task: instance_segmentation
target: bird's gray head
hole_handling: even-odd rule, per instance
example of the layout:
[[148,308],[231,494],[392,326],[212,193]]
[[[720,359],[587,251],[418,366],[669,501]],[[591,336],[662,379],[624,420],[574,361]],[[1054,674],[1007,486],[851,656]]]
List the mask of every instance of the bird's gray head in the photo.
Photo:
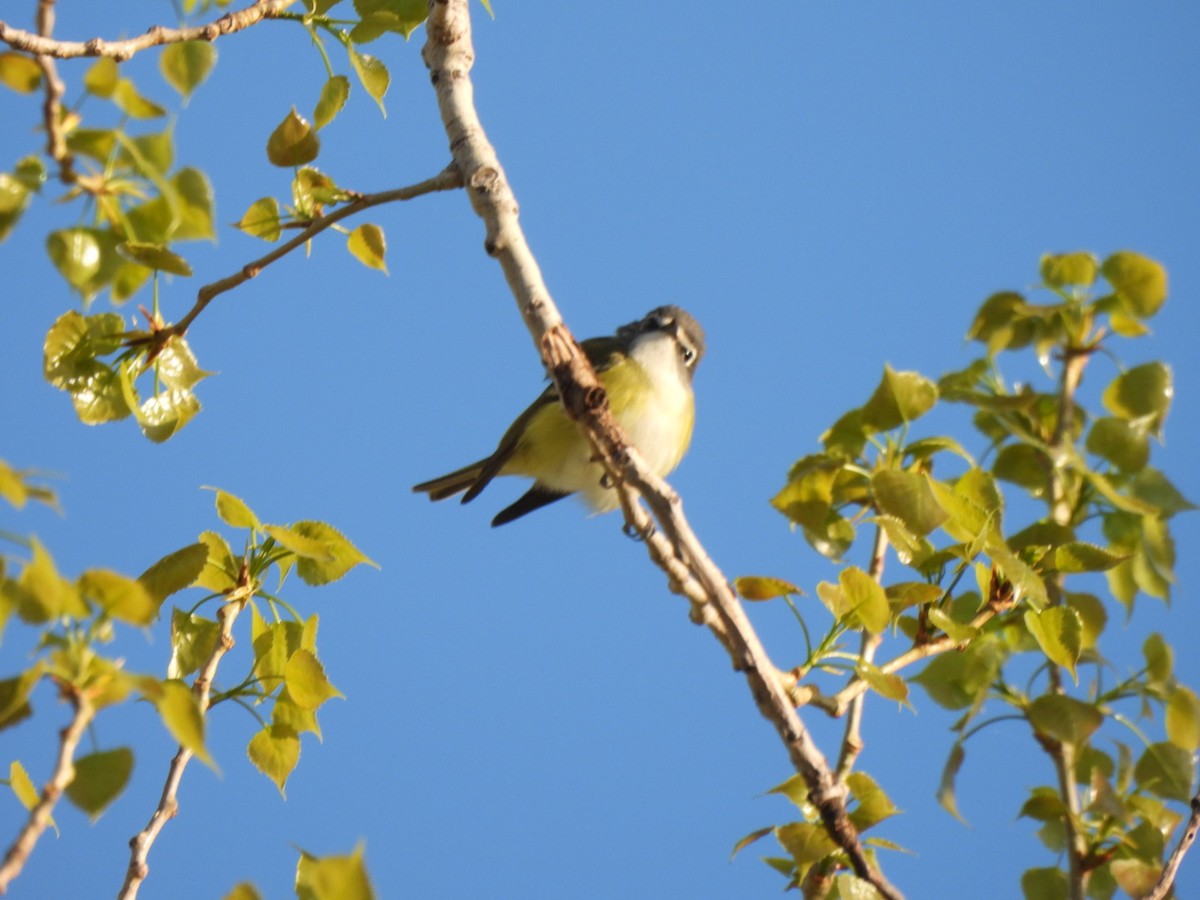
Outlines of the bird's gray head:
[[666,332],[676,338],[681,359],[689,374],[693,373],[705,351],[705,340],[704,331],[695,318],[678,306],[666,305],[653,310],[640,320],[620,327],[617,332],[617,337],[629,346],[639,336],[654,332]]

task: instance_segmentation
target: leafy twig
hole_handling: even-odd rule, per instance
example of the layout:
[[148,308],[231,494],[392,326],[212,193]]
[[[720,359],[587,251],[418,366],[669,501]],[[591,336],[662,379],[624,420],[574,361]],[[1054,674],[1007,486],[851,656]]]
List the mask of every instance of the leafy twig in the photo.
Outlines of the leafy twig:
[[51,778],[44,788],[37,803],[30,811],[26,823],[6,853],[0,868],[0,893],[5,893],[9,885],[20,873],[41,835],[49,823],[54,806],[75,776],[73,760],[78,745],[95,714],[95,710],[87,698],[70,688],[63,688],[69,694],[74,710],[72,720],[61,733],[58,756]]
[[[160,800],[146,827],[130,840],[131,856],[124,882],[118,894],[118,900],[133,900],[149,872],[147,860],[150,849],[167,821],[178,813],[177,793],[184,770],[194,755],[192,751],[181,745],[171,761]],[[217,614],[219,632],[214,648],[193,683],[192,690],[197,695],[201,715],[205,714],[210,704],[211,686],[221,660],[234,644],[232,633],[233,624],[241,611],[253,595],[254,586],[244,565],[237,587],[230,592]]]
[[518,222],[516,200],[475,110],[469,72],[474,60],[467,0],[432,0],[427,25],[428,39],[422,54],[429,69],[450,147],[474,209],[486,225],[485,250],[499,262],[520,312],[554,380],[567,413],[583,427],[619,492],[633,488],[647,503],[662,534],[650,534],[646,517],[629,515],[635,505],[627,495],[621,498],[629,533],[645,536],[652,558],[664,569],[672,586],[709,611],[700,613],[732,656],[736,668],[744,673],[759,710],[776,728],[805,784],[830,836],[846,854],[858,876],[870,882],[883,897],[896,900],[902,896],[868,860],[846,810],[846,788],[835,783],[827,763],[797,715],[772,664],[723,574],[713,563],[685,520],[679,496],[660,478],[648,471],[613,419],[595,372],[561,319]]
[[140,51],[157,46],[196,40],[213,41],[220,37],[243,30],[267,19],[278,18],[295,0],[259,0],[248,7],[227,14],[208,24],[182,28],[154,26],[140,36],[128,39],[111,41],[96,37],[85,42],[53,40],[47,32],[36,34],[11,26],[0,20],[0,41],[17,50],[43,57],[66,59],[85,57],[107,57],[119,61],[127,60]]
[[1184,857],[1193,844],[1200,829],[1200,792],[1191,799],[1191,815],[1177,845],[1166,862],[1158,881],[1152,890],[1144,896],[1141,900],[1163,900],[1170,891]]

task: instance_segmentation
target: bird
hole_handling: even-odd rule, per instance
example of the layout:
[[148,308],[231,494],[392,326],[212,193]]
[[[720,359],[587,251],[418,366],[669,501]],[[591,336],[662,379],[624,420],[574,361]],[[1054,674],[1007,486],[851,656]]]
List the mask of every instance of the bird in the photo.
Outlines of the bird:
[[[705,333],[694,317],[676,305],[663,305],[651,311],[642,318],[618,328],[615,335],[588,339],[581,344],[605,389],[613,415],[650,469],[663,477],[678,465],[690,444],[694,421],[693,375],[705,351]],[[490,456],[412,487],[436,502],[462,493],[462,504],[473,500],[498,475],[526,476],[535,479],[527,492],[493,518],[492,527],[503,525],[572,494],[579,493],[594,513],[608,512],[620,505],[616,494],[585,435],[564,411],[553,383],[513,421]]]

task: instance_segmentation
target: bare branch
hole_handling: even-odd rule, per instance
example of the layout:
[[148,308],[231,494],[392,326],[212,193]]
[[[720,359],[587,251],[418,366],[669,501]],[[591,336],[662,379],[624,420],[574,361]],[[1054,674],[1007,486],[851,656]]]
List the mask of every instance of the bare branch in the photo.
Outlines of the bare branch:
[[[65,92],[64,84],[58,75],[56,64],[50,56],[38,55],[35,60],[41,72],[45,84],[43,105],[43,125],[47,134],[46,153],[58,164],[60,180],[65,184],[74,183],[73,156],[67,148],[62,122],[62,98]],[[38,36],[49,39],[53,31],[55,16],[54,8],[55,0],[39,0],[37,15]]]
[[19,875],[50,820],[53,808],[75,776],[73,761],[78,744],[95,714],[95,710],[87,699],[79,695],[71,688],[63,688],[68,694],[74,709],[72,720],[61,733],[58,756],[51,778],[42,791],[39,801],[30,811],[26,823],[6,853],[0,868],[0,893],[5,893],[11,882]]
[[735,668],[744,673],[759,710],[775,727],[806,784],[829,834],[847,855],[857,875],[871,883],[885,898],[901,898],[900,893],[876,870],[866,856],[846,812],[846,788],[835,783],[827,763],[797,715],[772,664],[723,574],[712,562],[684,519],[680,497],[660,478],[648,471],[613,419],[604,392],[584,353],[563,323],[518,222],[516,200],[475,110],[469,73],[474,61],[467,0],[431,0],[424,57],[429,69],[452,154],[464,181],[473,207],[486,226],[485,250],[499,262],[527,327],[557,387],[566,411],[581,424],[618,489],[634,488],[646,502],[666,540],[648,534],[648,520],[631,512],[636,503],[623,496],[627,531],[646,536],[651,557],[666,571],[671,587],[685,593],[694,604],[713,611],[700,614],[732,656]]
[[53,40],[48,32],[36,34],[11,26],[0,20],[0,41],[15,49],[43,57],[66,59],[86,57],[107,57],[122,62],[141,51],[152,47],[188,41],[213,41],[222,36],[240,31],[266,20],[280,17],[295,0],[258,0],[247,8],[229,13],[215,21],[204,25],[182,28],[155,26],[142,35],[128,39],[111,41],[96,37],[85,42]]
[[[170,764],[160,800],[146,827],[130,840],[131,856],[124,882],[118,894],[118,900],[132,900],[136,897],[141,884],[149,874],[147,859],[150,849],[167,821],[176,815],[179,807],[177,797],[179,785],[184,771],[194,754],[181,745]],[[201,714],[206,714],[210,701],[212,683],[221,660],[234,644],[232,630],[234,622],[253,594],[253,586],[244,563],[238,586],[232,590],[218,612],[219,634],[212,652],[193,682],[192,690],[197,695]]]
[[1200,792],[1191,799],[1191,813],[1186,827],[1176,847],[1170,855],[1154,888],[1141,899],[1143,900],[1163,900],[1169,893],[1185,856],[1192,846],[1200,829]]

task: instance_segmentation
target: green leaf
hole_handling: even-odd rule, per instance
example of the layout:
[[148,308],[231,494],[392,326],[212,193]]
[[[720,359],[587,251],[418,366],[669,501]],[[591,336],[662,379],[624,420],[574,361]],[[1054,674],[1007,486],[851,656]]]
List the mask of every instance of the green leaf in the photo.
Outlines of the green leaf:
[[1098,267],[1095,257],[1089,253],[1080,251],[1062,254],[1048,254],[1043,256],[1041,262],[1041,275],[1045,283],[1052,287],[1075,286],[1089,286],[1095,282]]
[[1162,872],[1162,866],[1144,860],[1131,858],[1113,859],[1109,866],[1113,879],[1119,887],[1131,897],[1144,897],[1149,895],[1158,882]]
[[880,513],[896,518],[918,537],[924,537],[946,521],[948,515],[935,498],[927,478],[919,474],[888,469],[882,469],[871,476],[871,489]]
[[[41,801],[41,796],[24,767],[19,761],[15,760],[10,764],[9,775],[9,781],[10,787],[18,800],[26,810],[31,810]],[[59,831],[53,817],[48,817],[48,823],[57,835]]]
[[960,652],[943,654],[930,661],[921,672],[909,679],[921,685],[937,704],[949,710],[964,709],[970,707],[986,694],[999,670],[1003,657],[1003,650],[993,641],[982,638],[975,640]]
[[1041,786],[1031,790],[1030,798],[1024,803],[1019,813],[1019,817],[1027,817],[1043,822],[1061,819],[1067,815],[1069,811],[1066,805],[1055,789],[1045,786]]
[[794,859],[798,868],[806,870],[813,864],[835,852],[838,848],[822,826],[803,822],[797,822],[778,826],[775,830],[775,835],[780,844]]
[[262,530],[262,526],[258,518],[245,502],[235,496],[217,488],[209,487],[205,489],[215,491],[216,511],[222,521],[234,528],[251,528],[257,530]]
[[134,242],[126,242],[119,245],[118,250],[125,257],[151,270],[162,271],[181,276],[190,276],[194,273],[187,261],[161,244]]
[[1134,768],[1134,778],[1142,789],[1162,798],[1187,803],[1192,797],[1191,786],[1194,774],[1193,756],[1192,752],[1172,743],[1163,742],[1153,744],[1146,748]]
[[995,477],[1020,486],[1028,490],[1036,497],[1043,496],[1048,484],[1048,477],[1052,467],[1049,459],[1044,452],[1031,445],[1022,443],[1006,444],[998,453],[993,464],[992,471]]
[[294,523],[290,528],[295,534],[325,542],[331,557],[328,561],[302,557],[297,564],[297,574],[307,584],[314,586],[324,585],[338,580],[358,564],[366,564],[378,569],[377,564],[363,554],[337,530],[323,522],[307,520]]
[[1189,689],[1183,686],[1176,686],[1167,703],[1165,713],[1165,725],[1167,736],[1171,743],[1193,753],[1200,748],[1200,698]]
[[180,549],[160,559],[139,576],[138,580],[146,590],[150,597],[159,605],[169,596],[192,585],[197,580],[204,569],[209,555],[209,548],[203,543],[197,542]]
[[287,526],[265,525],[262,529],[284,547],[302,558],[313,559],[326,562],[333,560],[333,554],[327,542],[318,538],[309,537]]
[[375,896],[363,859],[363,849],[360,844],[350,855],[317,857],[302,851],[296,874],[296,892],[298,900],[374,900]]
[[42,664],[36,664],[16,677],[0,680],[0,729],[7,728],[29,717],[33,713],[28,699],[43,673]]
[[1166,685],[1173,676],[1173,651],[1170,645],[1157,633],[1153,633],[1146,638],[1143,644],[1143,653],[1146,663],[1146,674],[1147,682],[1150,687],[1161,687]]
[[899,813],[899,811],[887,795],[871,777],[863,772],[851,772],[846,778],[846,786],[857,802],[856,808],[849,814],[850,819],[860,833]]
[[938,395],[936,384],[915,372],[897,372],[885,365],[883,376],[873,395],[862,408],[862,421],[868,426],[880,431],[887,431],[919,418],[930,410],[936,403]]
[[1145,420],[1149,431],[1159,436],[1173,397],[1173,376],[1170,368],[1159,362],[1152,362],[1132,368],[1115,378],[1103,392],[1102,401],[1106,409],[1125,420]]
[[118,80],[111,94],[111,100],[121,111],[131,118],[141,120],[161,117],[166,115],[166,110],[157,104],[141,95],[131,80],[122,78]]
[[1119,554],[1093,544],[1082,542],[1069,542],[1054,549],[1053,566],[1056,571],[1070,574],[1077,573],[1106,571],[1128,558],[1128,554]]
[[936,793],[937,800],[944,809],[963,824],[968,823],[960,813],[957,807],[955,791],[955,783],[957,775],[965,758],[965,750],[961,741],[956,741],[953,746],[943,770],[939,787]]
[[1024,900],[1068,900],[1069,895],[1067,875],[1057,867],[1029,868],[1021,876],[1021,886]]
[[1136,472],[1144,468],[1149,461],[1150,451],[1149,441],[1145,429],[1137,426],[1124,419],[1111,417],[1103,417],[1095,420],[1087,436],[1086,447],[1088,451],[1103,458],[1124,472]]
[[382,113],[386,116],[386,111],[383,100],[390,84],[390,75],[384,63],[376,58],[367,54],[363,54],[350,47],[349,56],[352,67],[367,93],[375,100]]
[[767,576],[742,576],[734,579],[734,590],[744,599],[750,601],[763,601],[789,595],[804,595],[802,589],[784,580]]
[[385,258],[386,250],[386,241],[384,233],[379,226],[367,223],[359,226],[352,231],[348,237],[347,248],[352,255],[367,267],[376,269],[387,273]]
[[75,777],[65,790],[71,802],[87,814],[94,822],[127,785],[134,763],[133,751],[125,746],[112,750],[93,753],[74,761]]
[[211,43],[204,41],[190,41],[167,45],[162,52],[159,59],[160,69],[166,81],[186,100],[191,94],[208,76],[216,60],[217,50]]
[[1130,485],[1130,493],[1140,502],[1150,505],[1154,511],[1168,518],[1179,512],[1197,509],[1195,505],[1180,493],[1165,475],[1153,468],[1144,468],[1133,480]]
[[323,667],[314,654],[301,647],[291,654],[284,669],[284,674],[289,695],[293,701],[302,709],[315,710],[332,697],[344,697],[327,679]]
[[1026,301],[1022,295],[1014,292],[1001,292],[991,296],[981,305],[966,337],[986,343],[989,357],[1004,349],[1018,349],[1029,344],[1036,332],[1034,321],[1025,316]]
[[26,94],[32,93],[38,89],[41,83],[41,71],[34,59],[21,53],[11,52],[0,53],[0,83],[16,92]]
[[774,826],[768,826],[750,833],[739,840],[734,846],[730,855],[731,860],[742,850],[774,831]]
[[16,582],[19,592],[18,614],[24,621],[37,624],[51,621],[62,616],[68,616],[81,619],[87,617],[89,611],[74,584],[59,575],[50,554],[36,538],[30,538],[31,559],[22,571]]
[[299,115],[293,107],[271,134],[266,145],[267,157],[272,164],[282,167],[295,167],[311,162],[319,155],[320,142],[316,132],[305,118]]
[[872,663],[860,662],[856,668],[857,675],[874,691],[887,699],[907,704],[909,694],[907,685],[903,678],[893,673],[886,673]]
[[107,98],[111,97],[119,81],[119,67],[115,60],[108,58],[99,58],[90,66],[83,79],[83,85],[88,92],[98,97]]
[[156,370],[159,379],[169,388],[188,390],[213,373],[201,369],[185,338],[172,336],[155,360]]
[[1161,264],[1142,255],[1128,251],[1120,251],[1113,254],[1102,263],[1101,272],[1114,288],[1118,299],[1128,313],[1139,318],[1150,318],[1160,309],[1167,296],[1167,273]]
[[275,783],[282,796],[286,797],[285,782],[298,763],[300,752],[300,742],[296,731],[284,724],[272,724],[257,732],[248,744],[247,751],[248,757],[257,769]]
[[216,767],[206,747],[204,740],[204,719],[197,697],[186,684],[178,680],[159,680],[144,675],[138,682],[142,692],[155,706],[167,730],[178,743],[211,767]]
[[155,443],[165,442],[185,426],[201,409],[200,403],[192,391],[181,388],[170,388],[143,402],[137,414],[139,425],[144,435]]
[[1079,615],[1082,627],[1080,641],[1082,650],[1095,649],[1099,637],[1107,623],[1107,612],[1103,603],[1100,599],[1090,594],[1078,593],[1070,593],[1065,595],[1067,606],[1075,611]]
[[1076,666],[1081,650],[1082,623],[1078,612],[1068,607],[1057,606],[1044,609],[1040,612],[1029,610],[1024,613],[1024,622],[1031,635],[1035,638],[1045,654],[1051,661],[1068,669],[1074,679]]
[[248,882],[242,882],[234,886],[221,900],[262,900],[261,895],[253,884]]
[[223,593],[236,587],[240,567],[240,563],[235,561],[228,545],[222,537],[214,532],[206,531],[199,536],[199,541],[205,545],[208,551],[208,557],[204,568],[194,584],[214,593]]
[[350,88],[349,80],[344,75],[334,75],[329,78],[322,88],[321,94],[314,110],[313,118],[315,127],[319,130],[329,124],[343,108],[348,96]]
[[102,569],[92,569],[84,572],[78,580],[78,588],[81,594],[93,600],[109,615],[116,619],[140,626],[150,625],[157,616],[159,604],[140,582],[111,571]]
[[1065,744],[1082,746],[1104,721],[1104,715],[1094,706],[1065,695],[1049,694],[1036,698],[1027,709],[1028,720],[1037,732]]
[[271,242],[278,240],[282,233],[278,202],[272,197],[263,197],[253,202],[236,226],[249,235]]
[[94,230],[82,228],[71,228],[52,232],[47,237],[46,248],[51,261],[62,276],[72,288],[82,292],[94,276],[101,270],[101,247]]
[[868,631],[874,634],[880,634],[885,631],[890,620],[891,609],[884,591],[880,584],[867,573],[856,566],[849,566],[839,574],[839,583],[849,609]]
[[182,679],[199,670],[210,658],[219,638],[220,628],[217,622],[176,609],[172,611],[171,630],[172,653],[168,671],[169,678]]

